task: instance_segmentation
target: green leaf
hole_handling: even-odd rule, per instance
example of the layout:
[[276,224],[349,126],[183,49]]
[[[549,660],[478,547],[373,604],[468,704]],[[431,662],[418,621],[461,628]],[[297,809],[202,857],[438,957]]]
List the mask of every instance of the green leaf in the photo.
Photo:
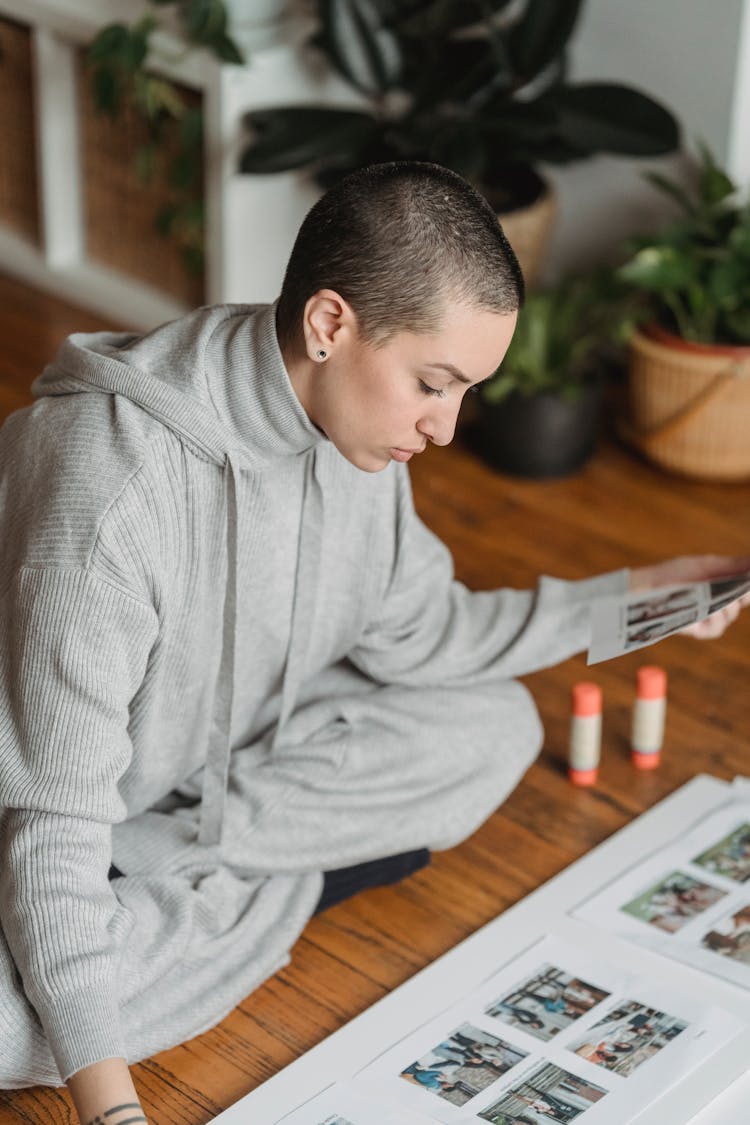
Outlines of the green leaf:
[[178,216],[179,209],[175,203],[169,203],[161,207],[157,212],[155,216],[154,223],[157,233],[164,237],[168,236],[171,232]]
[[526,83],[551,63],[564,51],[579,16],[583,0],[528,0],[520,20],[510,30],[508,37],[509,50],[515,72]]
[[93,97],[97,110],[114,117],[118,112],[121,101],[121,88],[119,80],[116,74],[113,70],[103,66],[99,66],[93,71],[91,76]]
[[376,6],[371,0],[320,0],[322,24],[320,42],[337,70],[361,91],[372,94],[382,93],[395,85],[401,73],[402,61],[398,39],[382,22]]
[[245,57],[236,44],[227,34],[219,36],[213,43],[212,47],[214,54],[223,62],[239,65],[245,65]]
[[670,196],[687,212],[691,214],[695,212],[695,205],[686,191],[677,183],[673,180],[653,171],[648,171],[643,173],[643,177],[661,191]]
[[156,154],[154,147],[150,145],[145,145],[140,147],[136,150],[135,157],[135,164],[136,174],[141,183],[148,183],[153,177]]
[[87,52],[89,62],[112,62],[118,58],[130,36],[129,28],[122,24],[112,24],[103,28],[97,35],[89,46]]
[[177,154],[168,167],[168,182],[176,191],[185,192],[194,186],[198,178],[200,166],[193,153],[183,152]]
[[672,151],[679,144],[679,128],[673,115],[663,106],[636,90],[625,86],[607,83],[585,83],[559,89],[555,94],[561,136],[588,152],[606,151],[626,155],[656,156]]
[[648,246],[637,253],[634,258],[620,268],[617,272],[619,277],[626,282],[656,291],[665,291],[688,286],[697,277],[697,264],[692,257],[679,253],[670,247]]
[[699,194],[702,201],[709,207],[715,206],[734,194],[736,190],[736,186],[730,178],[717,164],[708,146],[700,141],[698,146],[701,156],[701,164],[699,178]]
[[180,134],[181,142],[185,149],[196,149],[202,147],[203,137],[203,114],[201,109],[186,109],[180,119]]
[[274,173],[305,166],[324,157],[343,155],[347,150],[364,146],[377,128],[376,123],[370,115],[359,111],[328,108],[294,106],[249,113],[244,120],[256,133],[256,140],[242,153],[239,169],[246,174]]

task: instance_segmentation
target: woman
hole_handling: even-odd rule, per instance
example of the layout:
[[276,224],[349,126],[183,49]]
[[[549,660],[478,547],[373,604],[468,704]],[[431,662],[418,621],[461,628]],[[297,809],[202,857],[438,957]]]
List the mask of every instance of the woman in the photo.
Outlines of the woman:
[[732,561],[698,560],[571,583],[542,578],[537,591],[470,592],[453,580],[450,555],[414,514],[405,462],[429,445],[451,442],[462,396],[494,372],[510,341],[524,288],[518,266],[489,206],[461,178],[431,165],[385,165],[350,176],[316,204],[300,230],[277,305],[203,308],[144,337],[107,333],[71,337],[33,387],[38,402],[10,417],[0,435],[0,806],[4,809],[0,877],[0,1086],[68,1083],[81,1120],[142,1121],[127,1065],[213,1025],[281,965],[312,912],[369,882],[394,878],[471,833],[513,788],[541,746],[541,727],[530,696],[514,677],[565,658],[589,644],[589,605],[595,596],[670,580],[732,572]]

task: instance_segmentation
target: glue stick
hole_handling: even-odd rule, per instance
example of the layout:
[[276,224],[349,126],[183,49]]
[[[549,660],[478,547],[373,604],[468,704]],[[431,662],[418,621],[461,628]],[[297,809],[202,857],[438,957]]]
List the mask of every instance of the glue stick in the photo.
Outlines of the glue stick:
[[656,768],[659,764],[665,724],[667,679],[666,672],[659,666],[643,666],[638,669],[637,678],[637,693],[632,715],[631,742],[631,759],[634,766],[642,770]]
[[595,683],[583,681],[575,684],[572,690],[572,710],[570,731],[568,776],[571,782],[578,786],[590,786],[596,783],[600,756],[602,711],[602,695],[600,687]]

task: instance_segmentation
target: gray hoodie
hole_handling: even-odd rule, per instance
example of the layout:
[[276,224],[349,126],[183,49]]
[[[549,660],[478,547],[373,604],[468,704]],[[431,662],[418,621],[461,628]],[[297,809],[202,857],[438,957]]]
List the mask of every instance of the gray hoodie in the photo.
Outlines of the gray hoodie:
[[[162,1031],[138,1043],[147,1054],[209,1027],[280,965],[315,904],[321,881],[300,856],[299,873],[227,889],[227,864],[242,862],[238,843],[260,813],[250,801],[227,831],[227,781],[232,753],[262,744],[272,757],[305,683],[344,659],[377,683],[419,687],[512,677],[561,660],[588,644],[588,605],[593,595],[623,588],[624,573],[573,584],[543,578],[536,592],[506,590],[472,593],[454,581],[449,553],[415,516],[405,465],[368,475],[349,464],[311,423],[293,392],[276,340],[273,307],[222,306],[198,311],[142,337],[104,333],[71,336],[33,387],[36,404],[11,416],[0,432],[0,742],[0,921],[24,988],[2,1007],[12,979],[0,969],[0,1034],[34,1010],[42,1024],[27,1028],[29,1052],[49,1048],[62,1078],[104,1056],[132,1056],[133,1023],[147,1018]],[[176,1001],[160,1022],[158,986],[141,996],[125,946],[151,965],[149,980],[169,979]],[[190,914],[168,880],[178,873],[210,882],[211,911]],[[221,920],[229,898],[242,934]],[[110,883],[106,875],[112,859],[129,877]],[[129,1025],[120,1019],[127,994]]]

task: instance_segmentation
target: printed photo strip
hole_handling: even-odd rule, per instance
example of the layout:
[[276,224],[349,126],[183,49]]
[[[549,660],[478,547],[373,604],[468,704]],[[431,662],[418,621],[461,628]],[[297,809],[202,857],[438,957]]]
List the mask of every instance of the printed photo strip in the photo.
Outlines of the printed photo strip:
[[582,1078],[552,1063],[546,1063],[509,1089],[494,1103],[479,1112],[478,1117],[495,1125],[546,1125],[550,1122],[572,1122],[607,1094],[607,1090]]
[[726,892],[716,887],[698,880],[680,871],[673,871],[634,899],[622,905],[620,910],[668,933],[676,933],[688,922],[724,897]]
[[501,1021],[511,1027],[519,1027],[529,1034],[547,1042],[608,997],[608,992],[574,976],[557,966],[545,964],[532,976],[527,978],[485,1009],[486,1014]]
[[512,1067],[527,1057],[527,1052],[465,1022],[438,1044],[428,1053],[405,1068],[401,1073],[401,1077],[457,1106],[461,1106],[494,1083]]
[[580,1057],[624,1077],[631,1075],[638,1067],[659,1053],[689,1026],[687,1022],[664,1012],[636,1001],[624,1001],[608,1012],[579,1038],[572,1040],[568,1045],[568,1049]]

